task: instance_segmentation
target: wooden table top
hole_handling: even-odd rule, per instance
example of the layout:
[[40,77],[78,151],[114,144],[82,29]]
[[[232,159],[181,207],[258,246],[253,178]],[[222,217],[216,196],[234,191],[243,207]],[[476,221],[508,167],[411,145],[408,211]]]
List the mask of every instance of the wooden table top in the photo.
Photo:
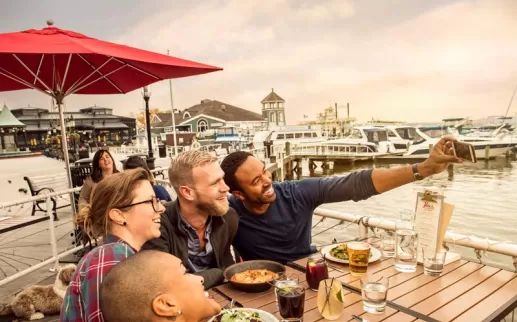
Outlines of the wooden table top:
[[[388,304],[384,313],[377,315],[366,313],[363,308],[360,290],[359,278],[349,274],[348,266],[330,262],[329,275],[341,281],[344,286],[344,311],[339,321],[354,321],[352,314],[360,316],[371,322],[376,321],[396,322],[417,321],[500,321],[517,306],[517,273],[503,270],[464,260],[453,262],[445,266],[443,276],[437,277],[424,275],[422,266],[418,265],[416,273],[401,273],[395,270],[393,258],[384,258],[368,266],[368,273],[389,278]],[[260,293],[247,293],[237,290],[230,284],[225,284],[212,289],[221,296],[221,303],[232,299],[245,307],[260,309],[272,313],[280,320],[273,289]],[[308,258],[303,258],[285,267],[289,273],[297,274],[306,289],[304,322],[325,321],[317,309],[317,292],[310,290],[305,280],[305,266]]]

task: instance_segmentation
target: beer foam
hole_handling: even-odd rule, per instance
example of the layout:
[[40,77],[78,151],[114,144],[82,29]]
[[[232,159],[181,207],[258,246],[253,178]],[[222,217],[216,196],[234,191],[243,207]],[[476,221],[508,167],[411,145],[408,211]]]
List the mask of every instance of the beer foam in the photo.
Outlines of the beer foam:
[[347,248],[348,248],[355,250],[368,250],[372,247],[370,245],[364,242],[352,242],[347,244]]

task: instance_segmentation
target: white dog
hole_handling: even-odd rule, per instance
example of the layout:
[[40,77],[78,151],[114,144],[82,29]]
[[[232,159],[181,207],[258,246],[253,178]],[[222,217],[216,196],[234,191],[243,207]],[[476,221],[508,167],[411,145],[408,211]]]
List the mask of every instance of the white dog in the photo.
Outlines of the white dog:
[[10,304],[0,304],[0,315],[8,315],[13,313],[15,316],[24,320],[34,320],[43,319],[45,315],[50,315],[59,314],[63,301],[66,290],[71,280],[76,268],[75,264],[70,264],[60,268],[57,274],[55,284],[43,286],[37,285],[31,286],[16,295]]

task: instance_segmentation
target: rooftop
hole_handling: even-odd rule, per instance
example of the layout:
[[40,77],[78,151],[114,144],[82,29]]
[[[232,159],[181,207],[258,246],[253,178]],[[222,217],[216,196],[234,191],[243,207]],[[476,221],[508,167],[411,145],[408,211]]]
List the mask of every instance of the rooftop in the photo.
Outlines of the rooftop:
[[272,88],[270,93],[261,101],[262,105],[263,103],[276,102],[280,102],[284,103],[286,101],[274,92],[274,88]]
[[0,112],[0,128],[21,127],[25,127],[25,124],[24,124],[17,119],[11,112],[8,107],[5,104]]

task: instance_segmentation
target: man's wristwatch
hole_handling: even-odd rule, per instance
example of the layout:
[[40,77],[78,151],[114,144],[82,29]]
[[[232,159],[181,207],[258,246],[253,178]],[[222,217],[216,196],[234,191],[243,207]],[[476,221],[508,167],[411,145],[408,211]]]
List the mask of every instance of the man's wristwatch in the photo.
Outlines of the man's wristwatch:
[[412,167],[413,175],[416,180],[423,180],[424,178],[418,171],[417,164],[413,164]]

